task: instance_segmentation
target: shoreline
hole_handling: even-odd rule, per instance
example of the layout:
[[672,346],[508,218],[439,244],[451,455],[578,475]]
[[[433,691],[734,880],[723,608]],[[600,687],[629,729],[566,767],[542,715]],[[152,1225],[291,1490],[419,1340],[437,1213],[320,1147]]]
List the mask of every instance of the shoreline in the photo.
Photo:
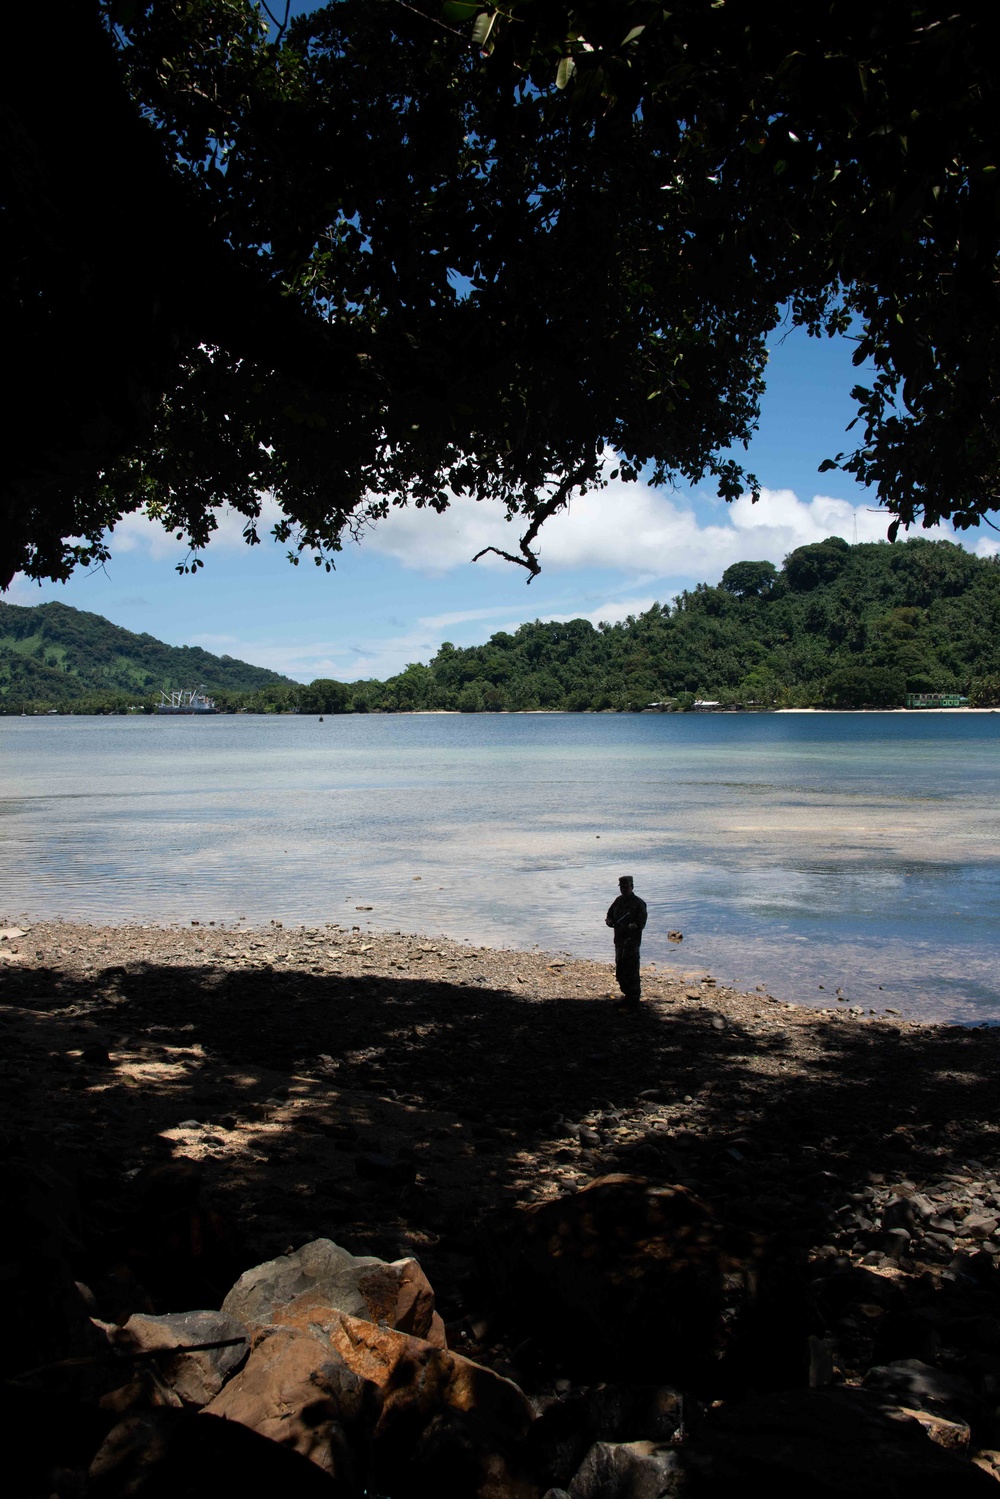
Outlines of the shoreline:
[[0,705],[0,719],[67,717],[192,718],[201,720],[215,718],[284,718],[295,717],[321,721],[342,718],[448,716],[463,718],[531,716],[564,716],[577,718],[591,716],[621,717],[636,716],[728,716],[751,717],[784,714],[815,714],[861,716],[882,715],[999,714],[1000,707],[955,707],[836,709],[817,707],[755,708],[693,708],[682,714],[651,707],[638,710],[598,709],[583,709],[576,711],[565,709],[478,709],[472,712],[455,709],[391,709],[374,708],[361,713],[354,711],[320,713],[295,710],[267,713],[243,709],[230,711],[217,710],[207,713],[163,714],[134,711],[83,714],[55,709],[25,713],[8,713]]
[[977,707],[963,706],[958,707],[891,708],[875,709],[829,709],[817,707],[789,708],[780,708],[766,711],[785,714],[792,713],[829,713],[872,714],[912,714],[916,716],[931,714],[995,714],[1000,712],[1000,707]]
[[[182,944],[215,939],[214,961],[227,970],[253,972],[269,967],[267,958],[222,952],[243,939],[256,945],[283,933],[275,947],[302,937],[308,946],[338,932],[343,942],[345,933],[360,932],[359,940],[371,945],[402,943],[429,952],[440,949],[466,955],[472,953],[516,967],[518,963],[579,967],[591,974],[583,988],[589,994],[603,983],[617,994],[611,946],[605,956],[589,956],[564,948],[522,947],[431,932],[389,928],[390,915],[373,922],[370,905],[358,906],[359,925],[352,927],[330,921],[309,923],[298,919],[228,918],[200,921],[177,916],[103,921],[92,916],[54,916],[26,911],[0,916],[0,976],[12,958],[11,948],[2,933],[8,927],[61,932],[60,941],[70,942],[75,931],[89,942],[99,939],[114,949],[119,942],[123,949],[158,941],[148,934],[178,939]],[[817,993],[810,980],[760,974],[763,981],[750,988],[758,974],[740,980],[724,976],[725,958],[714,969],[693,957],[685,963],[687,943],[669,943],[669,954],[643,963],[643,982],[657,999],[673,988],[706,979],[721,993],[752,999],[763,993],[776,1005],[805,1010],[814,1017],[882,1021],[925,1028],[996,1029],[1000,1035],[1000,1015],[959,1017],[945,1008],[919,1014],[907,1010],[905,993],[884,992],[880,983],[878,996],[855,983],[849,973],[839,973],[840,983],[851,990],[848,997],[837,984],[837,975],[824,974]],[[290,971],[279,956],[278,971]],[[327,971],[334,977],[341,972],[333,965]],[[810,998],[801,997],[804,984]]]
[[[529,949],[463,941],[443,935],[328,922],[314,925],[273,920],[258,926],[245,920],[131,921],[103,923],[87,919],[35,917],[22,913],[17,916],[0,916],[0,973],[47,971],[46,959],[53,951],[64,965],[56,986],[85,982],[94,974],[93,956],[133,962],[184,957],[200,968],[207,958],[216,971],[294,973],[308,962],[307,973],[344,977],[356,972],[381,971],[387,962],[393,970],[419,962],[421,975],[438,977],[469,961],[494,970],[494,977],[509,985],[512,974],[522,993],[540,993],[563,970],[576,973],[576,988],[565,998],[592,998],[600,991],[617,998],[613,960],[576,956],[567,950]],[[696,984],[730,998],[800,1010],[813,1018],[888,1022],[918,1028],[981,1029],[987,1023],[908,1018],[899,1009],[884,1004],[881,1011],[846,1001],[822,1005],[772,996],[763,983],[750,992],[723,981],[704,967],[654,961],[642,965],[644,1000],[672,1002]],[[372,907],[359,906],[358,914],[366,914]],[[166,954],[168,946],[187,950]]]

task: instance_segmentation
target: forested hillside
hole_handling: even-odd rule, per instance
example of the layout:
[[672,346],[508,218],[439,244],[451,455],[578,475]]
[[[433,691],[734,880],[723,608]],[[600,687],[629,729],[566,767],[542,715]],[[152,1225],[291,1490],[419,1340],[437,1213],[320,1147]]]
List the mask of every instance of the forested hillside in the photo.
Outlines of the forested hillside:
[[459,648],[445,642],[429,665],[413,664],[388,681],[294,683],[268,671],[194,648],[174,648],[56,603],[29,609],[0,605],[0,711],[122,711],[128,702],[152,702],[162,686],[204,684],[229,711],[322,713],[454,709],[467,712],[512,710],[636,711],[658,702],[685,709],[698,697],[749,707],[822,706],[837,708],[901,706],[907,692],[961,692],[982,706],[1000,705],[1000,559],[978,559],[955,544],[922,540],[849,546],[837,537],[791,552],[780,571],[765,561],[743,561],[728,568],[717,588],[703,584],[620,624],[593,626],[588,620],[526,623],[513,632],[497,632],[482,646]]
[[768,562],[741,562],[727,569],[718,587],[701,586],[622,624],[593,626],[587,621],[525,624],[514,633],[498,632],[483,646],[461,649],[445,644],[429,666],[413,666],[384,684],[358,682],[349,691],[355,705],[370,708],[455,707],[469,711],[506,708],[635,709],[674,697],[683,708],[693,695],[746,705],[855,707],[901,705],[906,691],[972,691],[974,702],[1000,701],[1000,563],[994,558],[980,560],[955,544],[922,540],[852,546],[831,538],[792,552],[780,571]]
[[294,685],[278,674],[226,656],[219,657],[197,647],[171,647],[147,634],[135,634],[99,616],[52,601],[32,608],[0,603],[0,703],[8,712],[29,703],[84,710],[80,704],[92,700],[95,709],[158,698],[161,689],[203,686],[211,693],[243,695],[264,689]]

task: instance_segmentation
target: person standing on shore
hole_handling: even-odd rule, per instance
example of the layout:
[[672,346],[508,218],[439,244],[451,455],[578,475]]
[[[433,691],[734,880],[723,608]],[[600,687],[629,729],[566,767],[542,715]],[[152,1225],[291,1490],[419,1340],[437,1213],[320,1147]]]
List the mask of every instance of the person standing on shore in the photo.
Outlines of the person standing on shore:
[[607,912],[606,925],[614,929],[615,959],[615,975],[623,996],[623,1007],[638,1009],[641,999],[640,966],[640,949],[642,933],[647,919],[647,904],[634,893],[632,876],[622,876],[619,880],[620,893]]

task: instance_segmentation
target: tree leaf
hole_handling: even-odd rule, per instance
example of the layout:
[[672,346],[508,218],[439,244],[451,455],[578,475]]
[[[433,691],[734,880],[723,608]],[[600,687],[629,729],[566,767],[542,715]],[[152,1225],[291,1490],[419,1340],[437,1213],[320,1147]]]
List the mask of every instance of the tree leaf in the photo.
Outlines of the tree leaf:
[[472,33],[472,44],[482,49],[487,43],[497,18],[497,13],[483,11],[477,16]]
[[564,56],[560,61],[556,74],[556,87],[561,90],[566,88],[576,72],[576,62],[571,56]]
[[645,24],[639,25],[632,28],[622,41],[621,46],[624,47],[635,41],[645,30]]

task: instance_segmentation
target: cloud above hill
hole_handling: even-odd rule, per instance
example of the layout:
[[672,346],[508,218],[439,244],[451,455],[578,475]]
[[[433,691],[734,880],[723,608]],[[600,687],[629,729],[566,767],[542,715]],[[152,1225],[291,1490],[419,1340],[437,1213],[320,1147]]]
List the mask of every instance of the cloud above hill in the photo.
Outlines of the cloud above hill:
[[[733,561],[766,559],[778,564],[794,548],[834,535],[861,542],[884,540],[890,517],[871,507],[820,494],[805,502],[789,489],[763,489],[756,505],[745,495],[730,505],[712,505],[707,522],[679,498],[641,484],[613,482],[605,489],[574,498],[568,509],[545,523],[536,548],[545,571],[590,568],[609,568],[649,578],[696,577],[714,581]],[[443,515],[410,509],[396,510],[367,534],[362,545],[397,560],[405,567],[431,574],[442,574],[468,563],[476,552],[489,545],[517,553],[520,528],[485,506],[461,497]],[[940,526],[919,534],[955,539],[949,528]],[[493,554],[479,565],[508,566]]]
[[[835,534],[850,542],[884,541],[890,517],[871,506],[821,494],[803,501],[790,489],[764,488],[756,505],[745,495],[730,505],[712,499],[693,502],[642,483],[611,482],[606,489],[575,497],[568,508],[545,523],[535,548],[546,573],[595,568],[619,571],[631,579],[717,579],[728,565],[741,559],[769,560],[778,565],[795,548]],[[477,552],[492,546],[516,554],[524,521],[507,522],[496,507],[457,496],[444,514],[411,507],[396,509],[362,533],[361,550],[393,559],[406,568],[433,578],[468,565]],[[158,523],[136,513],[120,521],[110,539],[113,553],[143,552],[155,560],[182,561],[187,549]],[[223,510],[208,553],[242,549],[244,518]],[[960,541],[979,556],[994,555],[1000,548],[993,536],[957,535],[946,525],[910,534]],[[266,497],[258,526],[266,546],[268,532],[281,513],[274,499]],[[508,569],[510,564],[490,553],[477,566],[487,569]]]

